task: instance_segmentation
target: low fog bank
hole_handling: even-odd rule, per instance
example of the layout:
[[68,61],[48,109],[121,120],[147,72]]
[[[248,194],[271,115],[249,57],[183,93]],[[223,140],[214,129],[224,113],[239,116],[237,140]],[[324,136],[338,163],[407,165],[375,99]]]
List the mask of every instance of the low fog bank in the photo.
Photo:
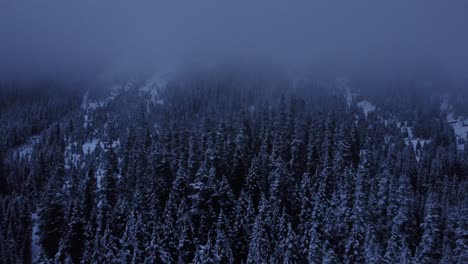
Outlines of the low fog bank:
[[32,78],[57,78],[61,76],[89,76],[104,72],[132,72],[200,67],[223,64],[265,62],[296,72],[314,72],[318,75],[394,75],[433,71],[460,77],[468,77],[468,36],[465,31],[468,26],[468,3],[464,1],[438,1],[434,0],[418,1],[372,1],[368,0],[348,1],[237,1],[231,3],[207,0],[192,2],[140,1],[136,2],[118,1],[91,1],[69,2],[51,0],[28,2],[10,1],[2,4],[0,11],[0,33],[2,40],[0,47],[0,73],[3,78],[17,79]]

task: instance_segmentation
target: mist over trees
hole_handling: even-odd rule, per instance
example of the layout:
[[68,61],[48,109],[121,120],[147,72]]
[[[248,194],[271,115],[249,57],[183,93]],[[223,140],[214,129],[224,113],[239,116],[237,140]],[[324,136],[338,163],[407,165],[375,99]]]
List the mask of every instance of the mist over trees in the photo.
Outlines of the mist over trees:
[[25,263],[426,263],[468,263],[468,1],[413,0],[295,1],[272,0],[242,1],[201,0],[197,1],[48,0],[44,1],[4,1],[0,5],[0,264]]
[[65,84],[40,84],[41,92],[12,83],[1,89],[1,108],[0,225],[0,263],[401,263],[464,263],[467,259],[467,197],[468,161],[466,137],[459,137],[448,117],[456,112],[466,115],[465,109],[457,103],[468,95],[460,86],[439,90],[441,83],[425,80],[389,81],[294,79],[273,71],[235,71],[231,69],[192,72],[164,78],[159,75],[107,82],[101,90],[68,88]]

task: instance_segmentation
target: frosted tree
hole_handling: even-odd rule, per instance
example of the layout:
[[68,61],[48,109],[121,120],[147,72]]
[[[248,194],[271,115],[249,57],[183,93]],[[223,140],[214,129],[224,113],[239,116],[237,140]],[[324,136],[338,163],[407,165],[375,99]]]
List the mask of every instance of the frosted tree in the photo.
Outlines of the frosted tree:
[[215,168],[211,167],[209,171],[206,170],[203,164],[197,174],[195,181],[191,185],[192,193],[190,196],[190,216],[196,228],[196,234],[197,238],[203,241],[206,235],[207,234],[216,218],[213,206],[214,196],[216,188]]
[[412,208],[413,204],[413,195],[409,179],[405,174],[400,175],[399,183],[399,187],[397,191],[398,203],[399,208],[397,213],[393,220],[393,223],[390,237],[384,257],[385,262],[390,263],[411,261],[410,256],[411,258],[408,239],[410,235],[409,227],[411,227],[413,216]]
[[69,242],[70,251],[68,256],[73,263],[78,263],[81,259],[84,249],[85,238],[83,233],[85,228],[85,219],[83,214],[83,210],[78,202],[75,202],[72,208],[72,213],[69,221],[68,228],[68,233],[67,238]]
[[230,242],[226,233],[228,227],[227,224],[228,224],[223,212],[222,210],[218,217],[216,228],[215,244],[213,249],[215,257],[219,263],[234,263],[234,258],[233,253],[231,249]]
[[53,258],[57,252],[59,247],[59,243],[62,237],[62,228],[64,220],[64,209],[61,203],[61,199],[62,197],[59,191],[59,186],[57,186],[60,182],[57,174],[56,177],[51,178],[47,186],[45,196],[41,206],[39,227],[40,231],[40,237],[39,241],[48,258]]
[[236,207],[236,213],[234,225],[233,230],[233,234],[230,236],[232,241],[232,247],[235,258],[237,262],[245,261],[246,256],[247,257],[252,228],[256,218],[256,214],[254,206],[252,200],[242,191],[238,199]]
[[299,251],[297,245],[297,237],[294,231],[290,222],[286,223],[286,230],[282,232],[282,235],[280,239],[279,245],[276,246],[279,251],[278,258],[276,261],[282,263],[295,263],[299,262]]
[[318,223],[317,223],[312,222],[312,226],[309,230],[309,244],[307,254],[307,261],[310,263],[321,263],[322,261],[323,255],[323,251],[322,242],[323,240],[320,233],[319,234]]
[[160,233],[157,229],[156,227],[153,227],[151,238],[151,240],[147,247],[146,246],[145,253],[146,257],[145,259],[145,263],[155,264],[157,263],[161,263],[166,264],[173,263],[173,259],[169,252],[162,243],[163,239],[160,239]]
[[121,245],[119,252],[121,261],[125,263],[137,263],[142,261],[141,252],[142,247],[139,235],[141,226],[141,216],[137,215],[132,211],[128,217],[128,218],[124,232],[122,237],[119,242]]
[[215,255],[212,244],[210,234],[207,240],[207,244],[199,246],[196,252],[195,253],[194,258],[192,263],[195,264],[206,264],[204,263],[211,264],[216,264],[221,263],[219,260],[217,255]]
[[364,182],[363,183],[364,177],[363,173],[360,169],[356,176],[354,192],[354,203],[351,220],[352,222],[352,227],[346,244],[345,259],[345,263],[363,263],[365,258],[364,253],[364,244],[366,232],[367,211],[366,204],[366,199],[363,188]]
[[252,198],[253,204],[258,205],[262,191],[262,178],[260,166],[260,161],[258,157],[254,157],[253,159],[246,178],[244,186],[243,191]]
[[269,257],[271,253],[270,245],[269,236],[265,228],[266,222],[265,224],[261,214],[259,213],[254,223],[250,240],[249,249],[246,263],[252,264],[255,263],[269,263]]
[[423,231],[422,238],[419,244],[417,252],[417,258],[420,263],[433,263],[438,261],[441,257],[442,253],[440,245],[442,244],[442,228],[440,219],[441,215],[441,208],[434,193],[427,198],[424,221],[421,225]]

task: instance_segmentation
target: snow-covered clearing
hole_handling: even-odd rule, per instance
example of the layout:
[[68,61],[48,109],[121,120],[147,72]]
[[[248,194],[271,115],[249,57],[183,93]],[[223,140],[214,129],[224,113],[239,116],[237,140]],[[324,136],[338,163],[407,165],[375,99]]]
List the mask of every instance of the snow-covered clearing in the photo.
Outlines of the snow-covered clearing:
[[98,108],[103,107],[107,104],[113,100],[119,95],[121,90],[121,86],[115,85],[110,88],[110,91],[109,96],[101,100],[94,101],[90,101],[89,98],[89,92],[86,92],[84,96],[82,101],[81,108],[86,112],[90,110],[94,110]]
[[86,112],[90,110],[94,110],[105,105],[105,100],[97,101],[90,101],[89,98],[89,92],[86,92],[84,96],[82,101],[81,108],[86,111]]
[[[93,153],[98,145],[99,143],[100,148],[104,150],[105,150],[105,144],[98,138],[94,138],[90,141],[86,142],[82,145],[82,150],[85,155],[89,153]],[[118,139],[112,142],[112,147],[114,148],[118,148],[120,145],[120,140]]]
[[455,135],[457,139],[457,145],[458,149],[463,150],[464,148],[464,144],[463,144],[467,139],[468,141],[468,118],[462,117],[455,118],[453,113],[449,113],[447,116],[447,120],[452,126],[454,130]]
[[[89,153],[93,153],[96,148],[98,143],[101,144],[102,144],[99,139],[95,138],[89,142],[85,142],[82,147],[82,150],[85,155]],[[103,145],[100,146],[103,147]]]
[[448,111],[454,110],[453,109],[453,105],[449,104],[448,95],[443,95],[441,98],[440,110],[447,113],[447,122],[453,127],[454,131],[457,141],[457,148],[460,150],[464,150],[464,144],[468,139],[468,118],[463,116],[459,116],[457,119],[454,114],[454,113]]
[[101,181],[103,177],[105,172],[104,167],[103,169],[100,165],[96,171],[95,176],[96,178],[97,188],[100,189],[102,185],[101,186]]

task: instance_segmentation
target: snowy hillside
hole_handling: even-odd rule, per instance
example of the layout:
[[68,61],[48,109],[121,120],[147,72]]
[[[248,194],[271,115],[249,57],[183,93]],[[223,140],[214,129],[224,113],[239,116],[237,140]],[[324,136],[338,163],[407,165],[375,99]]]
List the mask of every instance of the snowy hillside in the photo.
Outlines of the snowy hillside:
[[452,126],[454,130],[455,135],[457,139],[457,145],[459,149],[463,150],[464,146],[464,144],[468,139],[468,118],[463,117],[461,116],[457,118],[455,118],[453,113],[451,113],[447,115],[447,120]]
[[[158,74],[148,77],[129,77],[106,82],[100,91],[83,90],[60,99],[49,99],[11,110],[9,115],[0,114],[3,136],[17,141],[0,149],[0,157],[6,156],[0,165],[0,239],[1,263],[59,263],[374,263],[376,259],[391,263],[456,263],[465,257],[463,249],[465,233],[462,227],[466,210],[468,156],[462,147],[468,132],[468,119],[454,116],[456,108],[444,101],[440,107],[432,94],[407,93],[411,86],[379,95],[349,80],[296,82],[280,80],[276,83],[267,78],[242,78],[237,73],[219,76],[209,73],[172,78]],[[369,87],[386,87],[386,83],[372,83]]]

